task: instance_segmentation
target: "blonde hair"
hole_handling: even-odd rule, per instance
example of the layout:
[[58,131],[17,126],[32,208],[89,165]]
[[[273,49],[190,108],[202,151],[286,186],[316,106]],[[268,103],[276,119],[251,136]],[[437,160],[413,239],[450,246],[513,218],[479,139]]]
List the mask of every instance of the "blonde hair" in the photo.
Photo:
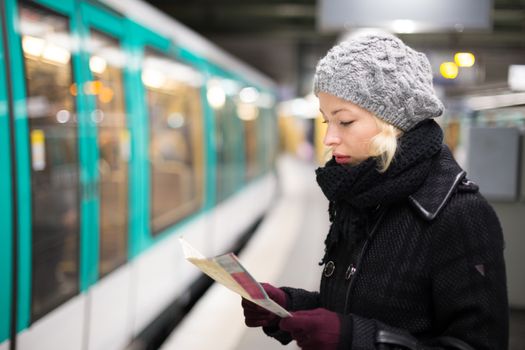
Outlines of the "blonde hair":
[[379,165],[379,172],[384,173],[389,168],[397,150],[398,138],[403,135],[403,131],[396,127],[382,120],[375,116],[373,116],[380,131],[377,135],[372,138],[370,142],[369,149],[370,156],[376,157]]

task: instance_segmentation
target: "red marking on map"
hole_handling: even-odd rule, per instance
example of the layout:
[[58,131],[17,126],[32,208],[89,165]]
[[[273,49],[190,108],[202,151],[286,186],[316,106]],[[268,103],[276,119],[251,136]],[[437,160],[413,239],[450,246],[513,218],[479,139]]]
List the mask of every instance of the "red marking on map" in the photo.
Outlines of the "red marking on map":
[[238,272],[234,273],[231,273],[231,275],[247,292],[250,296],[251,298],[256,299],[264,299],[265,297],[264,295],[258,286],[258,285],[254,283],[252,279],[247,273],[243,272]]

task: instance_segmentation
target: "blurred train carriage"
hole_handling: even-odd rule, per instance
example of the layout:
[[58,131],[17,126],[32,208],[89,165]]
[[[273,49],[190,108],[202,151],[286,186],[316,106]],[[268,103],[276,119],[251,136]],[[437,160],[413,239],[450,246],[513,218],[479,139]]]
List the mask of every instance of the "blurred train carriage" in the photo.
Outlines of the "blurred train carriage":
[[0,57],[3,63],[0,78],[0,212],[0,350],[15,349],[122,349],[149,325],[172,301],[186,297],[198,275],[197,271],[183,261],[176,238],[182,234],[206,248],[206,254],[215,254],[232,248],[269,207],[277,188],[273,170],[278,141],[273,83],[153,8],[137,0],[75,1],[32,0],[28,1],[4,0],[2,5]]

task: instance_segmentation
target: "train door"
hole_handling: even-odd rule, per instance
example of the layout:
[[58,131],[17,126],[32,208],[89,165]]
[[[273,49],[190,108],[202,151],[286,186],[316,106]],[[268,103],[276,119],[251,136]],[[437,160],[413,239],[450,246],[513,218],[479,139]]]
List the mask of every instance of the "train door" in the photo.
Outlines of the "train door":
[[12,221],[16,223],[15,280],[13,299],[16,303],[12,328],[16,338],[11,340],[17,350],[42,349],[78,349],[82,347],[85,298],[80,293],[80,227],[85,179],[80,177],[83,167],[83,161],[81,156],[79,106],[74,87],[77,74],[75,42],[76,22],[73,15],[74,0],[67,0],[58,2],[49,0],[28,1],[5,0],[6,36],[12,97],[13,162],[16,166],[13,178],[16,183],[16,215]]
[[126,265],[128,258],[129,206],[131,139],[126,110],[125,77],[128,58],[125,53],[123,39],[125,32],[125,21],[117,15],[93,5],[81,2],[80,7],[84,31],[83,69],[86,73],[86,81],[83,88],[88,98],[90,132],[94,137],[91,167],[96,181],[96,202],[93,221],[96,226],[93,231],[99,233],[91,235],[88,241],[90,261],[89,282],[91,286],[88,292],[89,307],[88,334],[88,349],[99,349],[122,348],[131,340],[131,267]]
[[[9,348],[11,308],[12,274],[12,252],[13,248],[12,241],[12,205],[11,156],[11,147],[9,127],[9,106],[6,78],[7,68],[5,64],[0,70],[0,191],[3,195],[0,198],[0,235],[0,280],[0,350],[6,350]],[[7,62],[4,50],[5,36],[5,19],[2,15],[0,19],[0,62]],[[6,9],[2,8],[0,13],[4,14]]]

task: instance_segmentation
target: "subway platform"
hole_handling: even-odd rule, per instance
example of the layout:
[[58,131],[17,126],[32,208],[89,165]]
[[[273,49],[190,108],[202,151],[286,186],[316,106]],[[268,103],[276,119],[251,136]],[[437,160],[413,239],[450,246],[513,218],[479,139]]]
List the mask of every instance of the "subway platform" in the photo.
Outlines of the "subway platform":
[[[309,290],[318,290],[321,268],[318,264],[323,252],[323,241],[329,227],[327,208],[328,203],[315,181],[315,165],[289,156],[279,159],[278,170],[282,193],[253,236],[239,255],[241,262],[257,280],[279,286],[290,286],[303,288]],[[285,347],[264,334],[260,328],[249,328],[245,326],[241,305],[241,298],[224,287],[215,283],[195,305],[189,313],[162,345],[161,350],[202,350],[206,349],[223,350],[258,350],[299,349],[294,341]],[[511,310],[509,350],[525,350],[525,310]]]
[[[238,257],[254,278],[262,282],[268,282],[278,286],[291,286],[314,290],[318,289],[321,268],[318,264],[323,252],[323,242],[329,226],[327,209],[329,204],[315,182],[315,165],[290,157],[284,157],[279,160],[278,168],[281,190],[281,195]],[[241,305],[241,297],[215,283],[204,295],[161,347],[162,350],[189,349],[239,350],[244,349],[256,350],[289,349],[299,349],[294,342],[285,347],[263,333],[260,328],[249,328],[245,326]]]

